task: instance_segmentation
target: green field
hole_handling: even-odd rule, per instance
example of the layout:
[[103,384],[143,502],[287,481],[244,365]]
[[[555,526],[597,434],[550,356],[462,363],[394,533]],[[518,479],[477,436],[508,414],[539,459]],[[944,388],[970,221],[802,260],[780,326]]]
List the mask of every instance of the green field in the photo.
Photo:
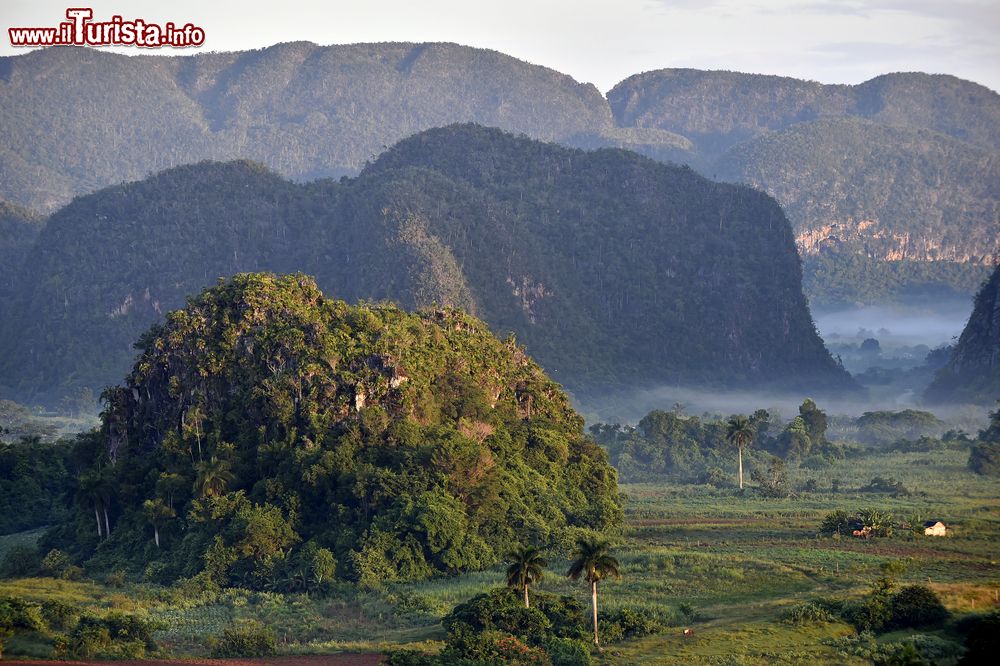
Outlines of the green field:
[[[789,487],[799,487],[811,477],[819,490],[776,500],[696,485],[650,484],[625,485],[627,526],[614,551],[623,565],[623,578],[602,584],[601,608],[651,607],[672,618],[667,632],[608,645],[598,659],[607,664],[676,664],[871,663],[841,649],[855,642],[851,626],[836,621],[800,627],[781,622],[781,613],[795,604],[815,598],[845,598],[865,594],[885,561],[902,560],[909,566],[901,582],[929,584],[955,614],[996,607],[1000,588],[1000,495],[996,481],[967,471],[965,450],[950,450],[927,453],[888,453],[837,462],[819,470],[789,468]],[[239,590],[196,596],[183,589],[162,588],[137,582],[25,579],[0,581],[0,595],[15,595],[37,600],[56,599],[89,607],[97,615],[114,609],[137,613],[159,622],[158,641],[172,655],[205,655],[210,641],[232,619],[255,617],[276,628],[282,653],[300,653],[376,650],[402,645],[433,651],[440,648],[445,635],[439,621],[454,605],[503,581],[499,569],[369,590],[342,583],[325,598]],[[819,537],[817,529],[825,513],[837,508],[853,511],[867,505],[890,511],[899,519],[915,516],[945,520],[952,532],[946,539],[899,532],[890,538],[868,539]],[[564,578],[566,560],[551,554],[549,572],[539,588],[589,601],[587,587]],[[903,482],[910,494],[897,496],[860,493],[856,490],[875,476],[891,476]],[[23,635],[10,641],[8,652],[45,656],[45,641]],[[14,544],[30,543],[42,533],[37,531],[0,537],[0,557]],[[897,640],[911,633],[885,635],[878,640]],[[834,478],[840,481],[840,493],[829,490]],[[947,638],[948,628],[936,632]]]

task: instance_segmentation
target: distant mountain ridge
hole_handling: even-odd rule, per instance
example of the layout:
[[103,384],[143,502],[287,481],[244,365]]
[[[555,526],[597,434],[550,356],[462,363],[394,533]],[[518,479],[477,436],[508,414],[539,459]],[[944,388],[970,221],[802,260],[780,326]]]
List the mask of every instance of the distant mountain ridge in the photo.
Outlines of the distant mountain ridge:
[[854,383],[829,355],[817,335],[801,290],[801,270],[789,223],[773,199],[751,188],[711,182],[687,168],[664,165],[620,149],[582,152],[470,124],[423,132],[394,146],[356,178],[296,185],[252,162],[204,163],[171,169],[142,181],[115,186],[75,200],[52,216],[23,266],[24,285],[0,338],[0,375],[14,394],[36,391],[57,395],[82,384],[96,389],[119,380],[132,362],[131,342],[155,320],[219,277],[244,271],[311,272],[329,295],[350,301],[390,299],[410,308],[443,304],[461,306],[487,321],[495,332],[513,331],[553,377],[580,395],[666,383],[851,390]]
[[[970,295],[1000,251],[998,156],[1000,149],[1000,96],[985,87],[949,76],[914,73],[887,74],[858,85],[828,85],[782,77],[684,69],[657,70],[628,77],[603,96],[594,86],[493,51],[450,44],[389,43],[324,46],[296,41],[253,51],[182,56],[125,56],[92,49],[55,48],[0,59],[0,122],[5,129],[0,148],[0,199],[50,213],[76,195],[201,159],[252,159],[296,180],[354,175],[391,145],[416,132],[457,122],[472,122],[580,148],[620,147],[663,161],[689,164],[706,175],[763,188],[786,208],[806,263],[810,295],[816,302],[890,300],[930,282]],[[895,286],[879,288],[858,267],[891,263]],[[850,289],[865,281],[870,290]]]

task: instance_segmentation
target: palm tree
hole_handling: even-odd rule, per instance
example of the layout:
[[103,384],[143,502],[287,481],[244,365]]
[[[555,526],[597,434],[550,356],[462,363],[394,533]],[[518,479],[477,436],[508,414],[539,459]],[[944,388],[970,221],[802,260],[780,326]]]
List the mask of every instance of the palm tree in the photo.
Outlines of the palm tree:
[[230,470],[230,465],[228,461],[219,459],[214,456],[207,461],[202,461],[195,464],[197,476],[194,486],[194,490],[199,497],[210,497],[222,495],[230,483],[234,481],[235,477]]
[[525,607],[530,608],[528,588],[530,584],[537,583],[542,579],[547,562],[542,556],[538,548],[529,546],[518,548],[506,557],[510,563],[506,571],[507,579],[507,585],[510,587],[523,589]]
[[[110,537],[110,527],[108,513],[108,507],[112,494],[112,484],[105,474],[99,472],[89,472],[79,477],[78,483],[77,500],[84,504],[88,503],[93,506],[98,529],[99,539]],[[102,512],[104,522],[102,527]]]
[[577,540],[577,548],[575,557],[567,573],[568,578],[576,580],[583,576],[585,580],[591,584],[592,594],[594,641],[599,647],[597,593],[598,582],[609,576],[620,577],[620,563],[609,554],[609,544],[604,541],[584,537]]
[[146,500],[143,504],[143,511],[147,519],[153,527],[154,531],[154,541],[157,548],[160,548],[159,527],[176,516],[176,512],[161,499],[157,498],[153,500]]
[[754,426],[746,416],[742,415],[738,415],[730,418],[727,425],[727,433],[726,438],[729,443],[737,447],[739,456],[739,486],[742,491],[744,486],[743,481],[742,455],[744,448],[751,443],[755,435]]

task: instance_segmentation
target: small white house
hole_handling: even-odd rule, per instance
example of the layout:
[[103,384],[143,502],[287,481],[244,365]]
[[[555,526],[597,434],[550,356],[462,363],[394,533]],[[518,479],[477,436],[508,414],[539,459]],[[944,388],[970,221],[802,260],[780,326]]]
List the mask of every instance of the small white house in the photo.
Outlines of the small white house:
[[936,520],[930,520],[925,522],[924,523],[924,534],[931,536],[946,536],[947,532],[947,527],[942,521]]

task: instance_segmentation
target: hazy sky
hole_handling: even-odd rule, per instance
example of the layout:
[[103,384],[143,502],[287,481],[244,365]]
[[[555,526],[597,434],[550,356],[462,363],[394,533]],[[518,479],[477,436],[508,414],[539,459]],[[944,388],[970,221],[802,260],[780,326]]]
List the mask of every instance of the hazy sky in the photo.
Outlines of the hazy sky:
[[[883,72],[922,71],[953,74],[1000,90],[1000,0],[506,0],[502,2],[475,0],[396,0],[228,2],[201,0],[91,2],[32,0],[0,0],[3,27],[52,26],[64,19],[66,6],[92,6],[97,20],[107,20],[114,14],[156,22],[193,23],[205,29],[208,38],[202,50],[238,50],[261,47],[284,41],[307,40],[321,44],[391,41],[446,41],[494,49],[593,83],[604,92],[629,74],[666,67],[686,67],[780,74],[834,83],[857,83]],[[4,29],[0,56],[24,51],[11,47]],[[192,53],[188,50],[162,49],[156,53]]]

